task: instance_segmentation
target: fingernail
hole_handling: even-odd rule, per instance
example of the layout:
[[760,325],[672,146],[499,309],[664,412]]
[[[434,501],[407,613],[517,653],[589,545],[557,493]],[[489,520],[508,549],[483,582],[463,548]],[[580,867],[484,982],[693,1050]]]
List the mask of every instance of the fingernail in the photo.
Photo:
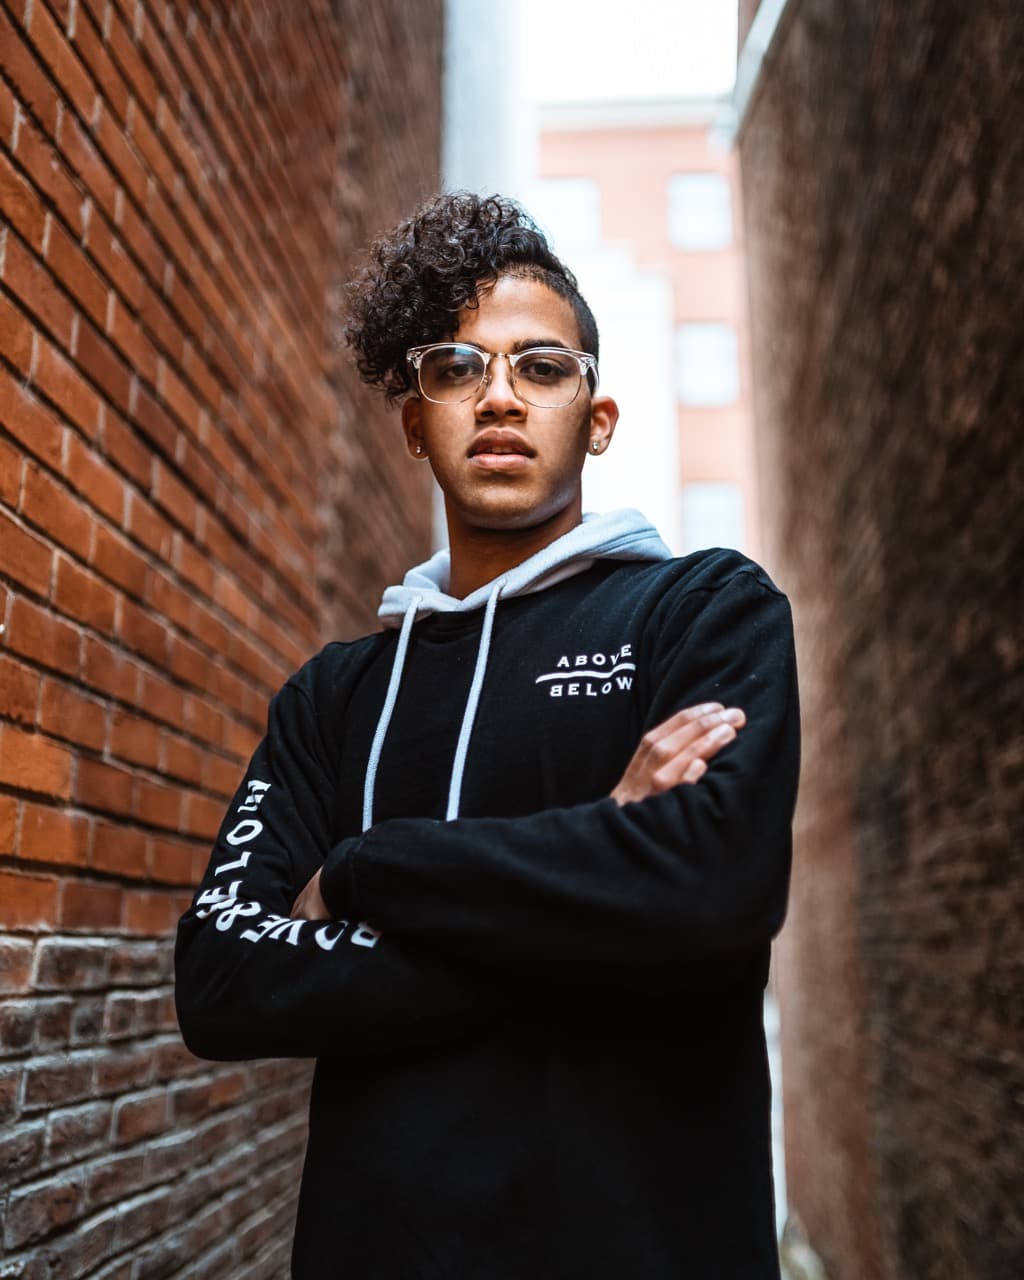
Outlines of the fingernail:
[[727,724],[723,724],[714,730],[712,736],[715,741],[728,741],[735,737],[735,731],[731,725]]
[[739,723],[744,719],[744,713],[739,708],[731,708],[722,712],[722,720],[728,723],[734,724]]

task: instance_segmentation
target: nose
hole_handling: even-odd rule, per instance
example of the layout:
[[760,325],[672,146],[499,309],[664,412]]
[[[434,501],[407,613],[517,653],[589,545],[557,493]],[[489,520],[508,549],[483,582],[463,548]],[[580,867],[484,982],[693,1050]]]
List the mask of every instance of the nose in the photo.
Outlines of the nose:
[[496,353],[491,358],[476,405],[476,415],[478,419],[488,420],[492,418],[511,417],[524,417],[526,413],[526,405],[518,396],[512,383],[511,366],[506,356]]

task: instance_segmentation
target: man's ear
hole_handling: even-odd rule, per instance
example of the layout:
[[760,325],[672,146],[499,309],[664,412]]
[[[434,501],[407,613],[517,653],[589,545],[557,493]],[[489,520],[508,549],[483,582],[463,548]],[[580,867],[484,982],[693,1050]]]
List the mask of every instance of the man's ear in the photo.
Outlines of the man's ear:
[[410,454],[418,460],[424,460],[427,456],[422,429],[422,402],[419,396],[411,396],[402,403],[401,410],[401,422],[406,437],[407,447]]
[[591,404],[589,443],[589,450],[594,455],[603,453],[610,443],[619,417],[619,409],[615,400],[609,396],[595,396]]

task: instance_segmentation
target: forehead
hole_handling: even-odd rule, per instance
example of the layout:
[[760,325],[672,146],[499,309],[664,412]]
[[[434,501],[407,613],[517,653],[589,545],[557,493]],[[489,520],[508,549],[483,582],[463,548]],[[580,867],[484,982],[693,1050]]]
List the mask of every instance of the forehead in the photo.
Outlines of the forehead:
[[541,281],[513,276],[501,276],[492,287],[484,289],[478,296],[478,306],[463,308],[459,315],[459,325],[453,337],[461,340],[470,341],[489,350],[512,350],[516,343],[535,340],[548,341],[576,349],[580,343],[578,324],[570,303]]

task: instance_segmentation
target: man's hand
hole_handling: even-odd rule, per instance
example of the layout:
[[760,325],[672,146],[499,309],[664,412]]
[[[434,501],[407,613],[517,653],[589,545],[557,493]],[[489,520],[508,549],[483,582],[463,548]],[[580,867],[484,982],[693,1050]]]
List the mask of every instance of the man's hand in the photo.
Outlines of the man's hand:
[[683,709],[645,734],[620,781],[610,795],[620,806],[663,792],[681,783],[696,783],[706,771],[708,761],[727,743],[733,740],[746,721],[743,711],[738,708],[725,708],[719,703],[707,703]]
[[319,886],[321,873],[319,869],[311,878],[294,902],[290,914],[291,919],[330,920],[331,916],[321,895]]

